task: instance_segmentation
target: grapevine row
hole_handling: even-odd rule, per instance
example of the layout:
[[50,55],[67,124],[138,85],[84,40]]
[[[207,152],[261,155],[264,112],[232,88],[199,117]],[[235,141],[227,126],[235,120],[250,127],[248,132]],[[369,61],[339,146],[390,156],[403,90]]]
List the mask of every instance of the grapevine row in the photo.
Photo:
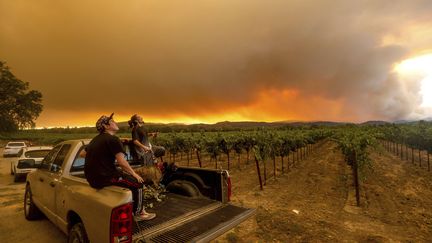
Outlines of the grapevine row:
[[[266,182],[268,173],[267,168],[268,159],[273,162],[273,176],[276,177],[276,160],[280,157],[281,172],[284,173],[285,169],[289,170],[290,166],[294,166],[295,161],[299,161],[305,157],[310,151],[313,144],[322,139],[329,136],[330,132],[328,129],[295,130],[283,131],[264,129],[259,129],[251,132],[220,132],[212,133],[208,132],[194,133],[172,133],[162,134],[156,138],[153,142],[166,148],[171,160],[175,162],[178,156],[186,155],[187,165],[190,166],[190,161],[194,155],[198,161],[198,167],[203,167],[203,154],[209,156],[210,161],[215,161],[215,168],[222,166],[218,163],[218,159],[221,155],[226,156],[227,160],[226,166],[229,171],[232,166],[232,161],[231,154],[237,154],[238,168],[240,168],[240,155],[245,152],[247,157],[247,164],[252,156],[256,165],[258,178],[261,190]],[[292,162],[290,165],[290,153],[292,156]],[[262,176],[265,178],[263,183]]]

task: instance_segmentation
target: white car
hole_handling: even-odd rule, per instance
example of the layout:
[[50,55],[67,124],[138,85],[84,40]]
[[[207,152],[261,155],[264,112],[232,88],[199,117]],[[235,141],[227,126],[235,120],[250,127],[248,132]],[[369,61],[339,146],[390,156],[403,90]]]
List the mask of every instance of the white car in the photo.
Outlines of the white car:
[[3,157],[6,157],[17,156],[21,149],[25,147],[27,147],[27,143],[23,141],[15,141],[13,142],[8,142],[4,150]]
[[15,176],[14,181],[16,182],[22,177],[26,175],[30,172],[36,170],[41,162],[48,153],[52,150],[52,146],[35,146],[31,147],[26,147],[21,149],[18,155],[18,159],[11,162],[11,174]]

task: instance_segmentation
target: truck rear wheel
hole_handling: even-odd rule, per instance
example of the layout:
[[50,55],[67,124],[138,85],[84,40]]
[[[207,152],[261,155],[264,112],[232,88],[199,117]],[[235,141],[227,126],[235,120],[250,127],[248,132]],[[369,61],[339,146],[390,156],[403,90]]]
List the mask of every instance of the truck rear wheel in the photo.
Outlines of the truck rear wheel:
[[201,194],[197,186],[193,183],[189,181],[183,180],[174,180],[167,185],[166,189],[171,192],[190,197],[197,197],[201,195]]
[[25,218],[28,220],[34,220],[40,218],[42,215],[41,211],[40,211],[34,203],[32,199],[32,195],[30,187],[31,186],[27,184],[26,187],[24,201],[24,208]]
[[68,239],[68,243],[87,243],[89,242],[84,226],[82,222],[77,222],[79,223],[74,224],[71,229],[69,233]]

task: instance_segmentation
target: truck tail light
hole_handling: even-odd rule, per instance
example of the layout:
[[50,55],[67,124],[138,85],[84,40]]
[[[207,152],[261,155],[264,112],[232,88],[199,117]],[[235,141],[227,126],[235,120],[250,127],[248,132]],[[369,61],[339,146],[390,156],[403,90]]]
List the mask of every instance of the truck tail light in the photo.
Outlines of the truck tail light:
[[111,214],[110,231],[110,243],[128,243],[132,242],[132,224],[133,226],[132,209],[133,211],[132,203],[129,203],[122,205],[113,209]]

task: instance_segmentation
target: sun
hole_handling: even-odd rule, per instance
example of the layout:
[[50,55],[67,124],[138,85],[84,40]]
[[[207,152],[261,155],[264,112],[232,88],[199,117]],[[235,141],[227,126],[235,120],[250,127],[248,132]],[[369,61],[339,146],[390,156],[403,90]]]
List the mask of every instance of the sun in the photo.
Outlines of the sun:
[[396,70],[399,74],[420,80],[421,80],[421,86],[420,93],[422,96],[422,102],[421,107],[432,107],[432,54],[427,54],[405,60],[396,66]]

